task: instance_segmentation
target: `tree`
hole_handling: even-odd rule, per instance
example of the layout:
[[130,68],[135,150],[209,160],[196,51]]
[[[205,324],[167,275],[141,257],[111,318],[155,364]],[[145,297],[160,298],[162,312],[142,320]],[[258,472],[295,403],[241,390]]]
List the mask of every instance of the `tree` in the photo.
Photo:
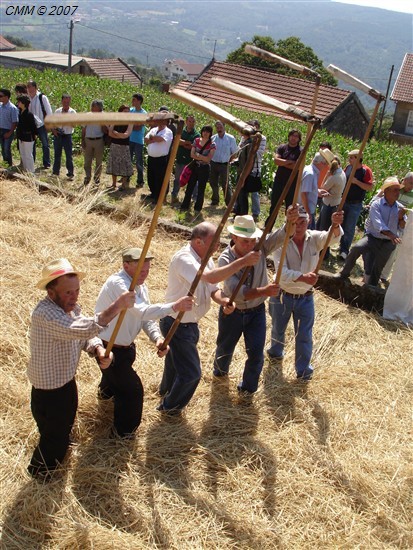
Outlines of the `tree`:
[[322,60],[317,57],[312,48],[303,44],[299,38],[295,37],[290,37],[284,40],[280,39],[276,43],[272,37],[255,35],[251,42],[245,42],[236,50],[227,55],[227,62],[270,70],[282,74],[299,78],[314,80],[311,76],[307,77],[283,65],[270,62],[254,56],[245,53],[244,49],[247,44],[251,44],[262,49],[276,54],[289,60],[303,65],[319,73],[320,74],[322,83],[337,86],[337,80],[324,68]]

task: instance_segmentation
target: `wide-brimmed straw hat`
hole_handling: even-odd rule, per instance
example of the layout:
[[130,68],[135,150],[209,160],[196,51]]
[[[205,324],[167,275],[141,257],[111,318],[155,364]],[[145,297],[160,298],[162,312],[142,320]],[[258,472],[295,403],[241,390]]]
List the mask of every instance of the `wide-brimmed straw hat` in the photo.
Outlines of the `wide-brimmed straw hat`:
[[381,185],[380,191],[384,192],[387,189],[395,186],[402,190],[403,186],[403,185],[399,183],[398,179],[396,176],[392,176],[385,179],[382,186]]
[[42,271],[42,277],[36,286],[41,290],[45,290],[47,285],[54,280],[62,276],[69,274],[76,274],[80,280],[84,278],[85,274],[76,269],[66,258],[61,258],[51,262],[44,267]]
[[245,238],[256,238],[262,236],[262,231],[256,227],[253,217],[249,215],[245,215],[243,216],[236,216],[232,225],[228,227],[229,233],[233,235]]
[[330,166],[331,164],[335,158],[335,156],[333,152],[328,149],[320,149],[319,152],[327,162]]

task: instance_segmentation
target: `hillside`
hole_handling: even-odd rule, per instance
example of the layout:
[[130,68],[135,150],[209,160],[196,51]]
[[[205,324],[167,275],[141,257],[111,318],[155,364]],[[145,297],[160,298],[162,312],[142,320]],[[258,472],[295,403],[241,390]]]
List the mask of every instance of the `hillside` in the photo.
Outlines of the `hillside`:
[[[373,86],[385,91],[391,65],[395,65],[396,75],[406,51],[411,50],[412,17],[408,15],[379,9],[354,6],[327,1],[249,2],[234,3],[229,1],[215,2],[167,2],[131,0],[127,2],[83,0],[73,18],[77,21],[74,32],[74,52],[80,52],[98,48],[125,58],[133,57],[145,65],[162,65],[164,58],[182,58],[199,63],[206,63],[211,59],[214,48],[217,60],[222,60],[242,42],[251,39],[254,34],[270,35],[276,40],[290,36],[297,36],[306,44],[312,47],[325,64],[333,63],[369,82]],[[67,50],[69,33],[67,27],[70,17],[62,17],[52,22],[39,17],[3,16],[4,32],[22,37],[31,42],[35,48],[43,48],[55,51]],[[22,22],[54,26],[49,28],[50,32],[42,32],[38,26],[20,28]],[[17,23],[15,27],[8,26],[13,22]]]

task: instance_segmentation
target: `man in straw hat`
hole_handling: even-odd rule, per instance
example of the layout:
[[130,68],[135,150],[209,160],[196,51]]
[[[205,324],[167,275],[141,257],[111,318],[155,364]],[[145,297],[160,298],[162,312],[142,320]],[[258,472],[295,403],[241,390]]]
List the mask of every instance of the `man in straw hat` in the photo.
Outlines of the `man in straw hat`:
[[[284,355],[285,333],[289,320],[293,316],[295,339],[295,367],[297,379],[308,381],[313,377],[313,367],[311,363],[312,350],[313,346],[312,333],[315,313],[314,309],[313,288],[319,276],[312,270],[316,268],[320,252],[323,248],[328,236],[328,232],[308,230],[309,217],[304,208],[300,207],[295,233],[293,237],[288,244],[280,281],[281,292],[278,296],[270,298],[269,308],[272,319],[271,346],[268,350],[269,358],[275,362],[282,361]],[[337,242],[342,234],[341,224],[343,219],[343,211],[332,213],[333,236],[330,243]],[[274,264],[276,268],[279,264],[281,252],[277,250],[274,255]]]
[[399,231],[405,227],[406,219],[405,215],[406,211],[403,206],[398,200],[402,188],[396,176],[392,176],[385,179],[380,191],[384,195],[371,203],[368,219],[365,224],[365,236],[352,247],[343,267],[337,278],[348,279],[355,264],[361,254],[365,260],[365,273],[364,282],[373,286],[378,285],[382,271],[392,252],[401,241]]
[[[170,352],[166,355],[163,375],[159,390],[163,398],[158,410],[167,414],[179,414],[189,402],[193,395],[201,378],[201,367],[197,347],[199,336],[198,321],[208,312],[212,299],[221,306],[226,314],[232,314],[234,307],[218,288],[217,283],[232,275],[244,267],[257,264],[260,256],[260,252],[250,252],[227,266],[215,268],[213,260],[210,258],[195,292],[195,304],[192,310],[185,313],[179,325],[170,342]],[[213,240],[217,227],[211,223],[203,222],[193,228],[189,243],[179,250],[173,257],[170,264],[166,297],[167,303],[186,295]],[[160,328],[165,337],[174,322],[177,314],[171,314],[160,320]]]
[[40,440],[33,454],[28,470],[32,476],[48,480],[53,472],[64,459],[69,445],[69,437],[76,414],[78,398],[75,377],[81,351],[86,351],[97,358],[101,367],[107,367],[113,358],[104,358],[105,350],[101,341],[97,336],[108,323],[122,310],[134,306],[134,292],[125,292],[104,309],[91,318],[83,316],[77,303],[81,280],[85,275],[79,271],[66,259],[62,258],[54,261],[45,266],[37,287],[47,292],[47,296],[37,304],[32,314],[30,343],[31,355],[27,371],[28,377],[32,385],[31,408],[40,433]]
[[[235,304],[235,312],[228,317],[222,307],[219,312],[218,331],[213,373],[215,377],[227,376],[235,348],[242,335],[244,336],[247,359],[245,363],[242,380],[238,386],[238,392],[245,394],[252,394],[257,391],[259,379],[264,362],[264,351],[266,331],[265,301],[267,297],[277,296],[280,287],[274,283],[269,283],[267,273],[266,256],[283,245],[285,238],[285,227],[267,235],[259,260],[250,271],[246,280],[234,300]],[[252,251],[262,233],[256,226],[252,216],[235,216],[234,223],[228,229],[232,239],[230,244],[219,257],[218,266],[228,266]],[[240,270],[224,281],[223,293],[227,296],[231,296],[238,285],[244,271]],[[287,210],[287,219],[292,223],[291,228],[293,235],[295,229],[294,225],[298,216],[298,208],[290,206]]]
[[[344,214],[343,227],[343,235],[340,241],[340,245],[339,256],[342,260],[346,259],[353,240],[358,219],[363,208],[363,203],[367,191],[371,191],[373,187],[373,175],[371,169],[366,165],[362,163],[363,159],[361,156],[359,162],[343,207]],[[346,175],[347,183],[353,167],[357,160],[359,150],[355,149],[348,153],[349,164],[344,169]]]
[[[113,348],[113,362],[106,368],[102,368],[102,377],[99,387],[99,397],[105,399],[114,398],[114,432],[121,437],[131,437],[140,424],[142,415],[144,389],[139,376],[133,368],[136,355],[135,339],[142,329],[158,349],[158,356],[164,356],[168,350],[160,351],[163,341],[156,319],[181,311],[191,311],[193,303],[193,297],[185,296],[166,304],[150,304],[148,290],[145,281],[149,273],[152,257],[149,253],[145,259],[137,281],[134,307],[127,311],[114,343]],[[100,311],[128,289],[136,272],[142,252],[141,248],[129,248],[122,251],[123,270],[110,276],[104,284],[99,294],[96,306],[96,311]],[[103,343],[106,348],[117,321],[113,320],[101,333]]]

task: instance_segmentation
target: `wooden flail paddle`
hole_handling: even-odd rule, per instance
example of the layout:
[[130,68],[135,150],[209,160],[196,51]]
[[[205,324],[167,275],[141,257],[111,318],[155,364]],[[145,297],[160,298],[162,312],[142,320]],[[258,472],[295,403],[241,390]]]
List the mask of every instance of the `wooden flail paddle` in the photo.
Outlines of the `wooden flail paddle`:
[[50,129],[63,126],[94,125],[125,125],[142,123],[154,126],[159,122],[163,122],[171,120],[178,122],[180,117],[174,113],[170,112],[141,113],[111,112],[88,112],[84,113],[68,113],[47,115],[44,120],[46,129]]
[[[345,201],[351,186],[355,173],[359,166],[359,162],[362,157],[365,146],[370,135],[379,109],[380,104],[385,98],[379,91],[375,90],[365,83],[346,72],[330,64],[327,68],[334,76],[359,89],[376,99],[376,104],[363,138],[362,142],[359,147],[359,152],[354,163],[342,196],[340,203],[337,208],[337,212],[343,209]],[[331,224],[325,245],[321,252],[315,271],[316,274],[320,269],[331,240],[334,229]]]

